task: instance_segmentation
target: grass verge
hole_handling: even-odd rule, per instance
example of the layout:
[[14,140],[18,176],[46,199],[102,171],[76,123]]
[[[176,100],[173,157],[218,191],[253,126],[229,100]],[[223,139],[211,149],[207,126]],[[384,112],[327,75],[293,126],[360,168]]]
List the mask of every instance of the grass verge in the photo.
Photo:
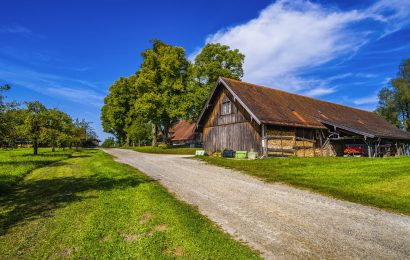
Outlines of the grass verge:
[[131,147],[127,148],[138,152],[157,154],[170,154],[189,155],[195,155],[195,151],[201,149],[199,148],[162,148],[150,146],[143,146],[139,147]]
[[114,162],[110,156],[97,149],[72,153],[71,158],[31,171],[22,181],[15,184],[12,191],[0,198],[0,246],[1,258],[8,259],[23,258],[47,259],[64,258],[89,259],[101,258],[108,259],[172,259],[180,256],[189,259],[254,259],[260,257],[246,246],[236,242],[193,208],[175,199],[161,186],[132,167]]
[[410,157],[403,157],[381,158],[372,159],[368,158],[342,158],[338,157],[318,158],[272,158],[260,160],[236,160],[223,158],[207,157],[201,157],[202,160],[212,164],[238,170],[244,173],[258,177],[268,182],[281,182],[315,191],[342,199],[363,204],[370,205],[400,213],[410,215]]

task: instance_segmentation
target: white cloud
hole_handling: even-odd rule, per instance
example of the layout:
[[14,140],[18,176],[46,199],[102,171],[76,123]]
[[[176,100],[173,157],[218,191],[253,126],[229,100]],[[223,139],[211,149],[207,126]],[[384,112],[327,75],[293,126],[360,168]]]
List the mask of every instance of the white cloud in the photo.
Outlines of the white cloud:
[[353,100],[353,104],[358,105],[363,105],[376,104],[378,102],[378,98],[377,94],[373,94],[373,95],[365,97],[359,98]]
[[101,106],[103,102],[104,96],[99,94],[92,90],[86,89],[80,90],[82,89],[77,89],[66,87],[49,87],[48,89],[47,87],[47,92],[52,95],[54,94],[67,99],[71,101],[83,104],[87,104],[88,103],[97,106]]
[[327,95],[335,92],[336,90],[335,88],[319,87],[318,88],[314,88],[309,90],[305,93],[303,93],[307,96],[315,97],[320,96]]
[[[207,37],[206,42],[225,44],[238,49],[245,54],[244,71],[244,80],[250,82],[279,88],[294,92],[299,92],[317,96],[333,93],[336,88],[326,85],[335,79],[306,79],[302,76],[303,72],[339,58],[348,58],[354,55],[367,42],[384,34],[392,32],[405,25],[409,20],[410,9],[401,8],[399,1],[393,0],[394,4],[390,5],[391,1],[382,0],[364,10],[352,10],[344,11],[336,9],[327,8],[322,5],[303,0],[280,0],[263,9],[258,17],[245,23],[221,30],[214,34]],[[355,24],[370,20],[386,27],[378,36],[373,32],[362,29],[353,30]],[[192,60],[197,52],[190,54]],[[406,0],[405,6],[408,6],[410,1]]]

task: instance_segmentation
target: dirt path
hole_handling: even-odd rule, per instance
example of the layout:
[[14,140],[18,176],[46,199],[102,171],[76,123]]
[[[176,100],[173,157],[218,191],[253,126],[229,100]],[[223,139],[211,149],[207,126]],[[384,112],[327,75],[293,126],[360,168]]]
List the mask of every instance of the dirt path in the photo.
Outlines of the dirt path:
[[219,167],[208,165],[202,162],[185,158],[177,155],[158,155],[138,153],[130,150],[114,149],[107,149],[106,152],[115,156],[117,161],[136,167],[146,174],[157,180],[170,191],[175,193],[178,198],[198,207],[199,211],[215,222],[236,239],[246,241],[250,246],[259,251],[267,258],[369,258],[410,259],[410,217],[398,215],[352,203],[338,200],[280,184],[267,184],[252,177]]

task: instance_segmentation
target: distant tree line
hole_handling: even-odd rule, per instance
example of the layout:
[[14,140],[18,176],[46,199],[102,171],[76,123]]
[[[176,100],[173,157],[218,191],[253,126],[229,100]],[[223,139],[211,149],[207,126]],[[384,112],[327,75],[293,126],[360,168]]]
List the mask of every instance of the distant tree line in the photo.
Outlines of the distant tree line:
[[406,59],[400,64],[399,71],[396,78],[392,79],[389,87],[386,87],[381,90],[378,95],[379,99],[379,105],[376,111],[379,114],[387,120],[398,127],[407,131],[410,131],[410,59]]
[[[150,143],[155,147],[159,136],[166,143],[168,142],[169,132],[173,124],[182,119],[190,121],[196,120],[219,76],[237,79],[241,79],[243,75],[243,64],[245,56],[236,49],[232,50],[228,46],[219,44],[207,44],[191,63],[187,58],[185,50],[181,47],[173,46],[157,40],[152,40],[152,47],[142,53],[143,61],[138,71],[131,76],[118,79],[109,89],[109,93],[105,99],[101,112],[101,120],[104,131],[114,135],[119,145],[145,145]],[[107,145],[112,144],[112,140],[108,140]]]
[[55,108],[48,108],[38,101],[28,102],[24,102],[24,104],[19,104],[15,102],[6,102],[4,93],[10,89],[9,85],[0,86],[0,147],[15,147],[22,144],[28,144],[32,145],[34,154],[38,154],[38,146],[44,146],[51,147],[53,152],[57,148],[88,146],[92,145],[92,143],[97,137],[95,132],[88,121],[83,120],[74,120],[67,114]]

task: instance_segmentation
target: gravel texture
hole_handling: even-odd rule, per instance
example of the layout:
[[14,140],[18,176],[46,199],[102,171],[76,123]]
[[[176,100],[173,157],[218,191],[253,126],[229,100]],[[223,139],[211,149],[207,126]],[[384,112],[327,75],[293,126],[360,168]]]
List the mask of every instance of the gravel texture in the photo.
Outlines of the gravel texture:
[[199,211],[217,224],[236,239],[245,242],[253,248],[260,252],[263,257],[270,259],[295,258],[325,258],[410,259],[410,217],[396,214],[357,204],[339,200],[281,184],[267,184],[253,177],[227,169],[214,166],[178,155],[165,155],[145,154],[123,149],[105,149],[106,152],[114,156],[117,161],[128,164],[157,180],[178,198],[197,207]]

